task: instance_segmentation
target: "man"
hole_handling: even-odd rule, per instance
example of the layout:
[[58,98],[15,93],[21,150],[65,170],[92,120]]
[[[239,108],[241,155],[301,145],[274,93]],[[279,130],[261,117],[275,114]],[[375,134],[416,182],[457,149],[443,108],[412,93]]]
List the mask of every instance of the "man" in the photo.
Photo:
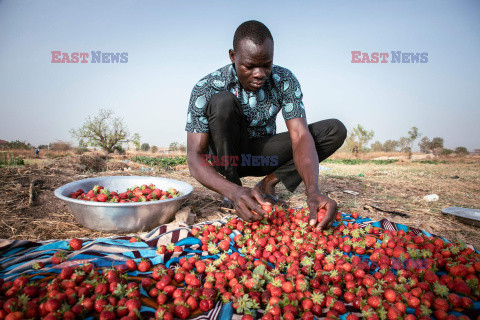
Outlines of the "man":
[[[311,211],[310,224],[322,228],[329,228],[333,223],[337,210],[337,203],[320,193],[318,186],[318,163],[327,158],[343,144],[346,136],[345,126],[339,121],[335,119],[326,120],[307,125],[300,86],[296,78],[289,70],[273,64],[274,45],[272,35],[265,25],[257,21],[248,21],[241,24],[234,33],[233,50],[229,50],[229,56],[232,64],[219,69],[200,80],[193,89],[188,109],[186,129],[187,133],[187,159],[190,172],[202,185],[221,194],[232,202],[238,215],[246,221],[261,220],[266,213],[259,205],[267,205],[266,198],[275,199],[275,185],[281,181],[290,192],[294,191],[303,180],[307,193],[307,203]],[[253,188],[242,187],[240,178],[246,176],[266,176]],[[276,134],[275,119],[281,109],[288,132]],[[317,218],[317,212],[321,207],[326,210],[325,218],[320,222]],[[205,160],[209,150],[212,165]]]

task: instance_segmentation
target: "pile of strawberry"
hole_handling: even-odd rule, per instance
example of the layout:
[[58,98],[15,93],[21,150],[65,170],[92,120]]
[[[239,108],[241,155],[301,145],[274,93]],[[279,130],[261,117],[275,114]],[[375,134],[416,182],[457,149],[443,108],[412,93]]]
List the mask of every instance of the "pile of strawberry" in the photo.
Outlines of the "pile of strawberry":
[[135,186],[126,190],[128,191],[119,193],[114,191],[110,191],[101,186],[97,185],[87,192],[82,189],[79,189],[71,194],[70,198],[87,201],[104,202],[116,203],[137,202],[141,202],[163,200],[177,197],[181,195],[176,189],[172,188],[165,191],[157,188],[154,184],[147,185],[145,184],[141,186]]
[[[308,209],[286,209],[276,207],[269,210],[269,217],[260,222],[246,223],[237,218],[231,218],[226,224],[219,226],[208,224],[191,229],[191,234],[200,240],[202,250],[210,254],[206,260],[196,255],[186,255],[181,246],[170,245],[157,247],[158,254],[176,253],[184,255],[175,266],[168,268],[161,264],[153,265],[147,258],[140,261],[129,260],[113,268],[96,269],[91,263],[76,267],[64,266],[59,274],[39,273],[28,276],[21,275],[12,281],[0,281],[0,319],[78,319],[90,316],[101,319],[141,319],[141,306],[150,307],[156,319],[192,318],[210,310],[219,302],[232,304],[236,314],[243,314],[243,320],[310,319],[320,316],[333,320],[344,314],[348,320],[359,319],[359,315],[367,319],[470,319],[465,315],[456,316],[448,313],[454,310],[470,315],[478,314],[478,310],[473,310],[473,302],[480,298],[480,256],[462,244],[447,243],[438,238],[401,231],[394,232],[372,227],[361,227],[353,220],[342,220],[342,214],[336,216],[338,226],[322,232],[308,225]],[[82,247],[81,241],[75,238],[70,244],[74,251]]]
[[[358,319],[357,313],[368,319],[468,319],[466,315],[455,316],[448,313],[454,310],[464,310],[469,314],[479,314],[479,310],[471,310],[473,302],[480,298],[480,256],[464,244],[445,243],[441,238],[416,235],[411,232],[381,230],[370,225],[364,228],[355,223],[344,221],[338,221],[338,227],[323,232],[308,225],[308,209],[299,210],[275,208],[264,221],[247,224],[234,217],[220,229],[208,224],[201,229],[195,228],[191,232],[201,240],[202,249],[214,254],[226,247],[232,229],[240,231],[234,238],[235,248],[239,249],[241,256],[222,254],[215,263],[216,269],[207,280],[218,290],[224,301],[232,301],[237,313],[259,316],[257,310],[264,309],[262,320],[308,318],[322,315],[331,320],[347,313],[347,304],[352,312],[345,318],[349,320]],[[339,213],[336,220],[342,219]]]

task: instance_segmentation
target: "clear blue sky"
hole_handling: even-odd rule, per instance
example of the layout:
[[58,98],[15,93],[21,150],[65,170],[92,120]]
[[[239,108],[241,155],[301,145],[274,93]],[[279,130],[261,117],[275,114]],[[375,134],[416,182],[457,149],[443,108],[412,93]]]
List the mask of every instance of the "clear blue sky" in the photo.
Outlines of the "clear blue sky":
[[[186,142],[185,124],[187,105],[192,87],[203,76],[228,63],[228,54],[236,27],[243,21],[253,19],[262,21],[271,29],[275,42],[274,63],[291,69],[302,84],[308,122],[334,117],[342,120],[349,129],[358,124],[375,131],[374,140],[396,139],[406,134],[410,127],[417,126],[423,135],[444,137],[446,147],[465,146],[469,149],[480,148],[480,1],[217,1],[26,1],[0,0],[0,140],[25,140],[35,145],[49,143],[58,139],[74,141],[69,134],[69,130],[80,126],[85,118],[96,113],[99,108],[108,107],[124,118],[131,132],[139,132],[143,141],[151,145],[166,146],[173,141]],[[354,49],[364,52],[428,52],[428,64],[351,64],[351,53]],[[66,52],[128,52],[128,64],[51,64],[51,50]],[[279,132],[286,129],[280,113],[277,120]]]

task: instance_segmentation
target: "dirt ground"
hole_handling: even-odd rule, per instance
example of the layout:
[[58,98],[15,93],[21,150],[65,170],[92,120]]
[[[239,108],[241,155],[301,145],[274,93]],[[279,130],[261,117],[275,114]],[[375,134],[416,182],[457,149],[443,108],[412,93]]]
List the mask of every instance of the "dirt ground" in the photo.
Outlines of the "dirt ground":
[[[365,164],[349,165],[330,163],[320,165],[319,184],[322,191],[338,202],[341,212],[357,212],[376,221],[383,218],[441,235],[451,241],[461,240],[480,248],[480,228],[466,225],[441,213],[442,209],[451,206],[480,208],[480,158],[466,157],[459,159],[448,159],[437,164],[413,162],[406,160],[391,164]],[[194,188],[194,192],[184,205],[191,206],[196,216],[195,222],[217,219],[223,215],[219,210],[220,196],[202,186],[191,177],[186,166],[178,166],[170,170],[149,167],[129,161],[127,156],[115,156],[104,159],[90,158],[73,155],[54,158],[26,159],[26,166],[0,168],[0,238],[33,240],[66,239],[74,237],[97,237],[114,235],[87,229],[78,224],[65,204],[54,196],[53,191],[63,184],[88,177],[117,175],[136,175],[159,176],[181,180],[190,183]],[[294,194],[290,193],[280,184],[277,189],[281,198],[287,200],[291,206],[305,206],[305,190],[303,183]],[[381,212],[371,208],[371,206],[390,211],[395,211],[408,214],[409,218]],[[437,202],[425,202],[423,196],[434,193],[440,197]],[[244,178],[244,185],[252,187],[260,178]]]

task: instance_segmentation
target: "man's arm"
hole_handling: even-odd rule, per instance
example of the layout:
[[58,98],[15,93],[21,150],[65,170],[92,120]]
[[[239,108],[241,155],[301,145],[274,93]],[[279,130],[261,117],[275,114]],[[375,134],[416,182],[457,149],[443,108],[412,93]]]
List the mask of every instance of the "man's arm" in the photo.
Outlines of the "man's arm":
[[[234,202],[237,214],[243,219],[247,221],[254,221],[261,220],[266,213],[258,203],[262,205],[268,205],[269,203],[264,201],[258,192],[249,188],[239,186],[227,180],[223,177],[203,158],[206,153],[208,147],[209,137],[209,133],[195,133],[187,132],[187,162],[191,175],[203,185],[208,188],[226,197]],[[259,214],[252,214],[252,210]],[[255,198],[258,202],[256,202],[251,198]]]
[[[309,131],[306,119],[302,117],[288,120],[286,123],[292,142],[293,159],[297,170],[302,178],[307,190],[307,203],[310,209],[311,225],[318,223],[318,227],[322,229],[328,228],[332,225],[337,212],[337,203],[326,196],[321,194],[318,187],[318,168],[319,162],[313,138]],[[317,214],[319,208],[323,208],[327,211],[325,217],[322,221],[318,221]]]

